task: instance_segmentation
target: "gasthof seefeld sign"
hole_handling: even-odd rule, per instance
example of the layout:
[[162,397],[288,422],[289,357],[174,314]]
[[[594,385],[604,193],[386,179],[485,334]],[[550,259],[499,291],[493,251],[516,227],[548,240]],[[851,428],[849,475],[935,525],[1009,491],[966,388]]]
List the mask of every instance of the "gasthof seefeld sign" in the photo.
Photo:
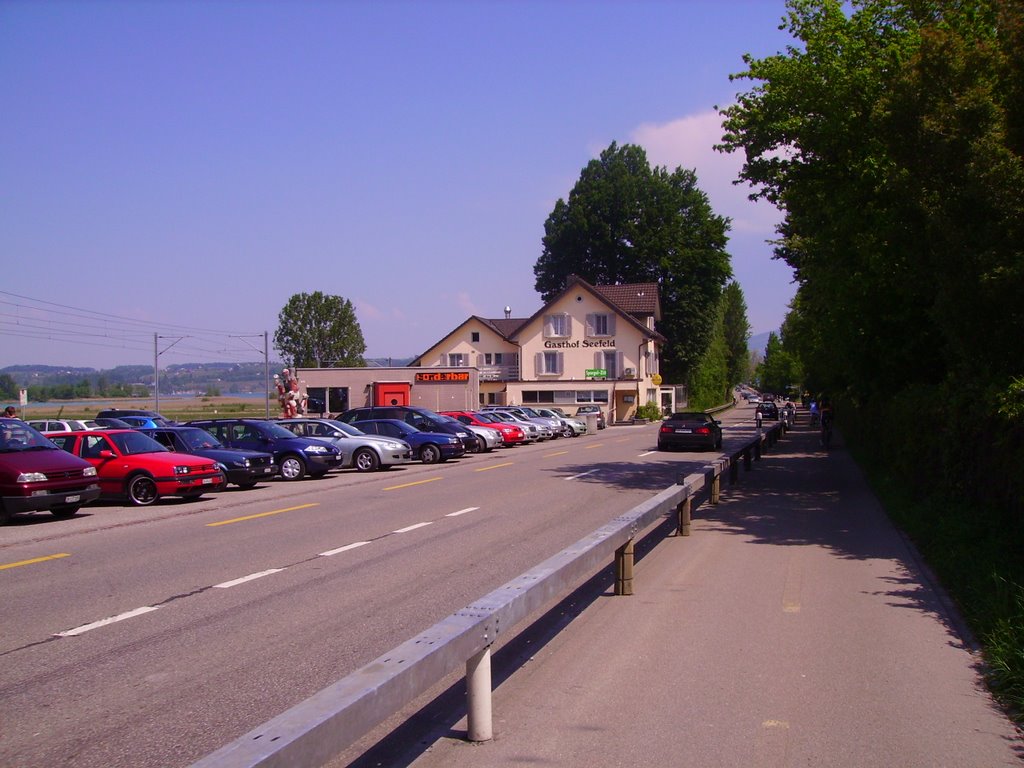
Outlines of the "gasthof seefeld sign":
[[544,342],[544,347],[548,349],[594,348],[616,348],[615,339],[585,339],[583,340],[571,340],[553,341],[549,340]]

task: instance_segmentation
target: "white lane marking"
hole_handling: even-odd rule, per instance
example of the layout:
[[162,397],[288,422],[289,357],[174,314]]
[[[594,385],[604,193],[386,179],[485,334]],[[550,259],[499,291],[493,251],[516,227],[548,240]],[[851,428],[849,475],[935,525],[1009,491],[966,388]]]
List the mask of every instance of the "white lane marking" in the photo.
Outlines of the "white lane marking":
[[398,534],[407,532],[433,524],[431,520],[430,522],[423,522],[419,523],[400,529],[391,532]]
[[140,608],[105,619],[83,625],[73,629],[57,633],[56,636],[67,637],[80,635],[88,631],[157,610],[161,606],[145,606]]
[[445,517],[454,517],[462,515],[479,509],[479,507],[470,507],[455,512],[446,514]]
[[335,549],[319,553],[319,556],[325,556],[323,557],[331,556],[363,546],[372,543],[369,541],[358,541]]
[[564,478],[566,480],[573,480],[590,474],[597,471],[596,468],[588,471]]
[[642,453],[637,457],[644,457],[658,453],[658,451],[648,451],[646,452]]
[[215,585],[214,588],[229,588],[285,570],[281,568],[275,568],[256,573],[243,577]]

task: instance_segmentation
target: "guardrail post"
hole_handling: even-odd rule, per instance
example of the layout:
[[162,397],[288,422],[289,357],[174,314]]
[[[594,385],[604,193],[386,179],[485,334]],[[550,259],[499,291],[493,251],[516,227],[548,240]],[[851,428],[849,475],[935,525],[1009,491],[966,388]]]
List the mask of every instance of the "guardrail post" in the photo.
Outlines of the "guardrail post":
[[713,475],[711,482],[710,495],[710,500],[713,505],[718,505],[720,501],[721,479],[720,474],[716,471]]
[[678,521],[677,522],[677,534],[681,536],[690,536],[692,500],[689,496],[677,506]]
[[730,463],[730,484],[736,484],[739,478],[739,462],[737,461],[737,457],[731,457],[729,461]]
[[761,459],[762,447],[762,438],[759,436],[757,440],[754,443],[754,460],[758,461]]
[[615,559],[616,581],[614,595],[633,595],[634,542],[631,538],[621,547],[616,550]]
[[749,446],[743,451],[744,466],[745,470],[751,470],[751,450]]
[[466,664],[467,699],[467,737],[469,741],[478,742],[490,741],[493,737],[492,716],[492,686],[490,646],[487,646],[468,660]]

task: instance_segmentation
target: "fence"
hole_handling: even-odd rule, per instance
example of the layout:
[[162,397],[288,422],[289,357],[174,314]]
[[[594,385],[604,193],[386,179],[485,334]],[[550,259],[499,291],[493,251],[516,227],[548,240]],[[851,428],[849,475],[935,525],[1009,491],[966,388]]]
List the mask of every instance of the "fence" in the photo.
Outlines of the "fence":
[[481,742],[491,739],[491,702],[490,649],[497,639],[548,604],[573,590],[615,559],[615,595],[633,594],[633,543],[638,533],[673,514],[679,535],[689,535],[691,510],[704,501],[719,503],[722,476],[727,472],[731,483],[738,482],[741,462],[748,471],[764,449],[775,444],[787,427],[782,421],[758,432],[727,455],[721,455],[697,472],[679,478],[676,484],[620,516],[544,562],[240,738],[193,764],[193,768],[292,768],[323,765],[448,674],[465,664],[467,681],[468,739]]

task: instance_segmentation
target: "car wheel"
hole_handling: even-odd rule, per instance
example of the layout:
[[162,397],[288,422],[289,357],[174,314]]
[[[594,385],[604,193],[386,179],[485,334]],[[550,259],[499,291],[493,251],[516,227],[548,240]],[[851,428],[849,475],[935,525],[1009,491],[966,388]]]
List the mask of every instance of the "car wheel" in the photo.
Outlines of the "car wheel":
[[154,480],[150,477],[146,475],[135,475],[129,479],[126,488],[126,494],[130,503],[135,506],[145,506],[153,504],[159,497],[158,489]]
[[380,464],[378,456],[372,449],[365,448],[357,450],[353,458],[353,466],[360,472],[370,472],[375,471],[379,468]]
[[427,444],[422,446],[419,453],[420,459],[424,464],[428,464],[437,463],[441,457],[441,453],[437,446],[431,444]]
[[74,504],[76,505],[69,505],[54,507],[49,510],[53,516],[59,519],[65,519],[70,518],[76,515],[80,509],[80,505]]
[[293,481],[300,480],[306,475],[306,466],[304,460],[297,455],[291,454],[282,458],[280,465],[281,477],[287,481]]

